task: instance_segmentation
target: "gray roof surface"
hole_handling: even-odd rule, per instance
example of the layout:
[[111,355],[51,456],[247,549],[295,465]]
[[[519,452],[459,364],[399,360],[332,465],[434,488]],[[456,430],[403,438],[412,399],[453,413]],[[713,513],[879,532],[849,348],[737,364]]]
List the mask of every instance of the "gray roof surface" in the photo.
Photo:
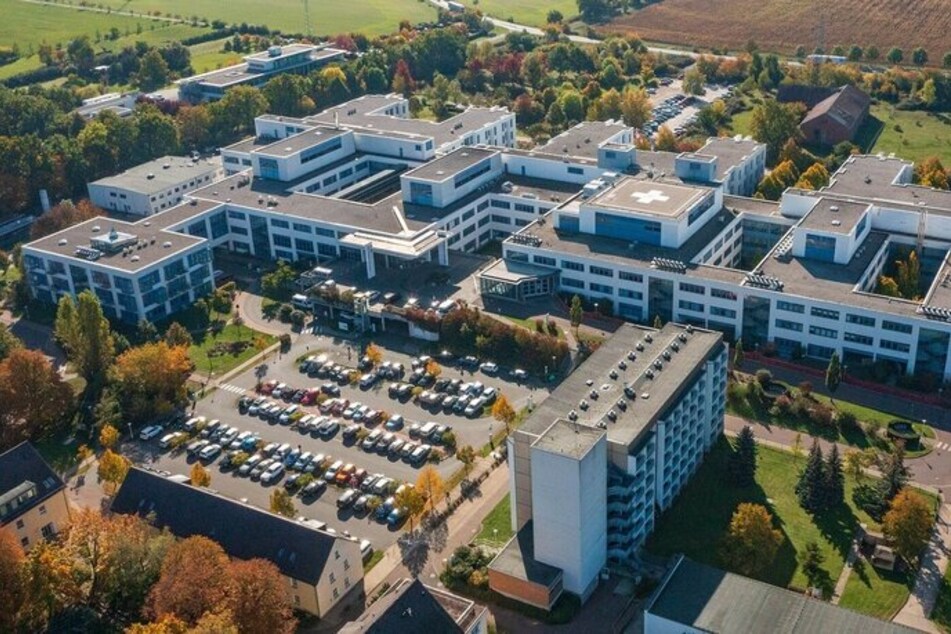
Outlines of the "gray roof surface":
[[303,524],[211,492],[206,489],[171,480],[162,475],[133,466],[111,504],[112,512],[146,517],[154,514],[154,523],[181,538],[199,535],[214,539],[230,556],[245,560],[261,557],[274,563],[284,575],[316,585],[339,540],[346,540]]
[[606,433],[602,430],[590,426],[572,422],[565,419],[557,419],[549,427],[533,444],[533,448],[552,453],[556,453],[569,456],[576,459],[580,459],[591,450]]
[[493,155],[498,155],[499,151],[486,148],[472,147],[463,147],[423,164],[404,174],[406,177],[439,182],[445,181],[462,171]]
[[545,144],[536,148],[540,152],[553,154],[559,156],[578,156],[593,159],[598,159],[598,146],[630,128],[622,123],[595,121],[590,122],[582,122],[554,137]]
[[[76,256],[76,249],[80,247],[90,248],[90,238],[105,236],[113,227],[118,231],[134,235],[139,239],[137,245],[128,255],[124,250],[113,254],[103,253],[93,264],[112,267],[130,272],[135,272],[176,254],[192,246],[202,243],[205,239],[171,231],[165,231],[163,223],[154,221],[155,217],[151,217],[136,223],[130,223],[110,218],[100,217],[91,219],[32,242],[26,245],[30,248],[67,257],[85,260]],[[196,213],[186,204],[190,215]],[[99,226],[99,232],[94,232],[93,228]],[[172,208],[173,213],[179,208]]]
[[829,186],[821,190],[817,195],[834,194],[872,199],[878,201],[888,201],[914,208],[928,207],[930,211],[938,211],[951,214],[951,192],[910,184],[894,184],[901,170],[911,168],[911,162],[896,158],[881,157],[872,155],[850,156],[837,173],[834,174]]
[[717,155],[717,165],[718,177],[722,177],[728,169],[737,165],[755,153],[760,143],[748,138],[726,137],[711,137],[704,146],[699,149],[698,153]]
[[586,201],[587,206],[600,207],[611,210],[621,210],[638,214],[668,217],[679,217],[712,190],[698,186],[686,187],[656,180],[652,181],[632,178],[623,178],[613,186]]
[[812,634],[822,632],[841,634],[913,634],[918,630],[866,616],[789,590],[723,571],[683,558],[646,609],[648,613],[712,634],[724,634],[769,632],[773,634]]
[[339,630],[339,634],[434,634],[464,632],[453,616],[449,614],[431,590],[417,579],[403,579],[400,583],[367,608],[357,619],[346,624]]
[[[565,418],[572,409],[576,412],[578,423],[592,427],[604,421],[609,441],[633,448],[641,438],[674,402],[693,374],[701,369],[704,363],[723,348],[721,333],[694,328],[668,323],[660,330],[624,323],[580,366],[573,371],[532,413],[518,431],[543,437],[554,421]],[[651,364],[675,342],[680,349],[671,353],[670,361],[662,360],[662,369],[657,369]],[[627,399],[622,389],[628,384],[636,391],[636,399]],[[610,409],[618,415],[614,423],[605,417]],[[620,399],[627,401],[627,410],[621,410],[615,404]],[[583,411],[579,405],[582,398],[588,402],[588,409]],[[655,372],[652,380],[644,375],[649,367]],[[608,373],[614,369],[619,377],[611,380]],[[593,389],[600,395],[595,400],[588,395]],[[618,367],[621,360],[627,365],[626,370]],[[633,351],[636,358],[632,360],[627,356]],[[643,345],[643,350],[636,351],[637,344]],[[686,341],[679,339],[683,334]]]
[[529,521],[510,540],[490,564],[489,568],[503,574],[547,588],[551,588],[563,573],[559,568],[540,562],[534,558],[534,544],[533,521]]
[[256,153],[263,154],[268,156],[287,157],[334,138],[348,134],[347,130],[324,126],[317,126],[303,132],[280,139],[262,147],[253,148]]
[[221,158],[206,159],[195,162],[189,157],[165,156],[138,165],[118,174],[97,180],[93,184],[124,189],[145,194],[164,192],[174,186],[189,180],[221,169]]
[[841,201],[828,198],[820,198],[813,208],[803,219],[800,226],[806,229],[812,229],[830,233],[848,235],[853,230],[860,219],[869,207],[868,203]]
[[[289,69],[315,60],[320,61],[344,56],[344,51],[330,48],[323,48],[301,60],[301,64],[283,68],[275,71],[259,72],[249,72],[249,64],[244,62],[228,67],[191,77],[184,78],[178,83],[194,81],[213,86],[227,87],[250,79],[277,72],[285,72]],[[255,55],[263,55],[267,60],[267,53],[263,52]],[[283,56],[301,52],[298,50],[293,53],[287,52]],[[290,45],[282,48],[290,48],[297,45]]]
[[23,484],[30,483],[35,486],[37,493],[34,497],[5,516],[0,516],[0,525],[6,525],[42,503],[64,488],[64,482],[29,442],[23,442],[0,454],[0,507],[8,501],[4,499],[6,494],[24,489]]

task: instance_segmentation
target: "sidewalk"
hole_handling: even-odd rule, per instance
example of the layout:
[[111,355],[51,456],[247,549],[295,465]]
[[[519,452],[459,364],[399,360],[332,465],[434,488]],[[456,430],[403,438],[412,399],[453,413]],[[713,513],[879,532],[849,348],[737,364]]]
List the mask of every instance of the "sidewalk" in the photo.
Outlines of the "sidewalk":
[[938,634],[942,631],[928,618],[934,608],[944,574],[948,566],[949,552],[951,552],[951,506],[944,504],[939,510],[939,514],[932,537],[922,558],[921,564],[914,588],[907,602],[893,619],[894,622],[928,632]]

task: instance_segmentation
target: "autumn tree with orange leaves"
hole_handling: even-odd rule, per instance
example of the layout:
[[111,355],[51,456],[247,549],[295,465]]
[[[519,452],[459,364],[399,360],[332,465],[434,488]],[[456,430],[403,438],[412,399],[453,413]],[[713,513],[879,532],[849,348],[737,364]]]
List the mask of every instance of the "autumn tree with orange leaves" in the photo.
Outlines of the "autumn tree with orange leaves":
[[190,625],[196,624],[205,613],[214,611],[232,602],[236,592],[234,580],[230,572],[230,560],[219,544],[203,536],[193,536],[178,542],[170,547],[163,562],[159,579],[150,592],[148,603],[150,610],[157,620],[171,614]]
[[187,396],[186,382],[194,367],[184,346],[170,346],[163,341],[131,348],[118,357],[111,375],[127,416],[134,420],[143,420],[168,413],[176,406],[185,402]]
[[256,634],[289,634],[294,631],[296,624],[285,588],[286,583],[277,567],[272,562],[262,559],[254,559],[246,561],[235,560],[231,567],[231,573],[235,580],[241,580],[236,585],[236,592],[233,605],[234,618],[243,633]]
[[61,423],[65,421],[73,404],[73,392],[69,385],[63,382],[49,360],[40,352],[23,348],[15,348],[0,364],[0,450],[4,450],[26,439],[39,439],[49,434]]

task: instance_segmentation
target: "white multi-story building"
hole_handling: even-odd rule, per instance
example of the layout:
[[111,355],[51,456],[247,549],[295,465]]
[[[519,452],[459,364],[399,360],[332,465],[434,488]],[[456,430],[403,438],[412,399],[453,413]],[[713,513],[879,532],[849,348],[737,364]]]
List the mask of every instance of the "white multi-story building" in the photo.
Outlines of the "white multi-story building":
[[508,439],[512,525],[517,534],[490,565],[489,582],[494,591],[548,610],[564,589],[585,599],[591,595],[606,564],[634,562],[639,549],[652,531],[658,514],[670,506],[723,430],[727,365],[727,350],[720,333],[670,323],[659,330],[625,324],[561,384]]
[[119,174],[88,183],[87,187],[91,202],[104,210],[139,216],[149,216],[179,205],[187,193],[210,184],[223,176],[221,162],[217,157],[213,159],[195,160],[186,157],[166,156],[136,166]]

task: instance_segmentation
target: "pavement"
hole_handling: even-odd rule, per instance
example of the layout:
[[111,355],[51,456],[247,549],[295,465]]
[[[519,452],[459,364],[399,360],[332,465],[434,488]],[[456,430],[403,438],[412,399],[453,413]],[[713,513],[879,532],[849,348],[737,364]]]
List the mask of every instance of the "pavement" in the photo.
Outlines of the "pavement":
[[914,588],[907,602],[893,619],[894,622],[936,634],[942,632],[929,618],[934,607],[948,564],[951,547],[951,506],[945,504],[940,507],[938,519],[926,550],[922,557],[919,571]]

